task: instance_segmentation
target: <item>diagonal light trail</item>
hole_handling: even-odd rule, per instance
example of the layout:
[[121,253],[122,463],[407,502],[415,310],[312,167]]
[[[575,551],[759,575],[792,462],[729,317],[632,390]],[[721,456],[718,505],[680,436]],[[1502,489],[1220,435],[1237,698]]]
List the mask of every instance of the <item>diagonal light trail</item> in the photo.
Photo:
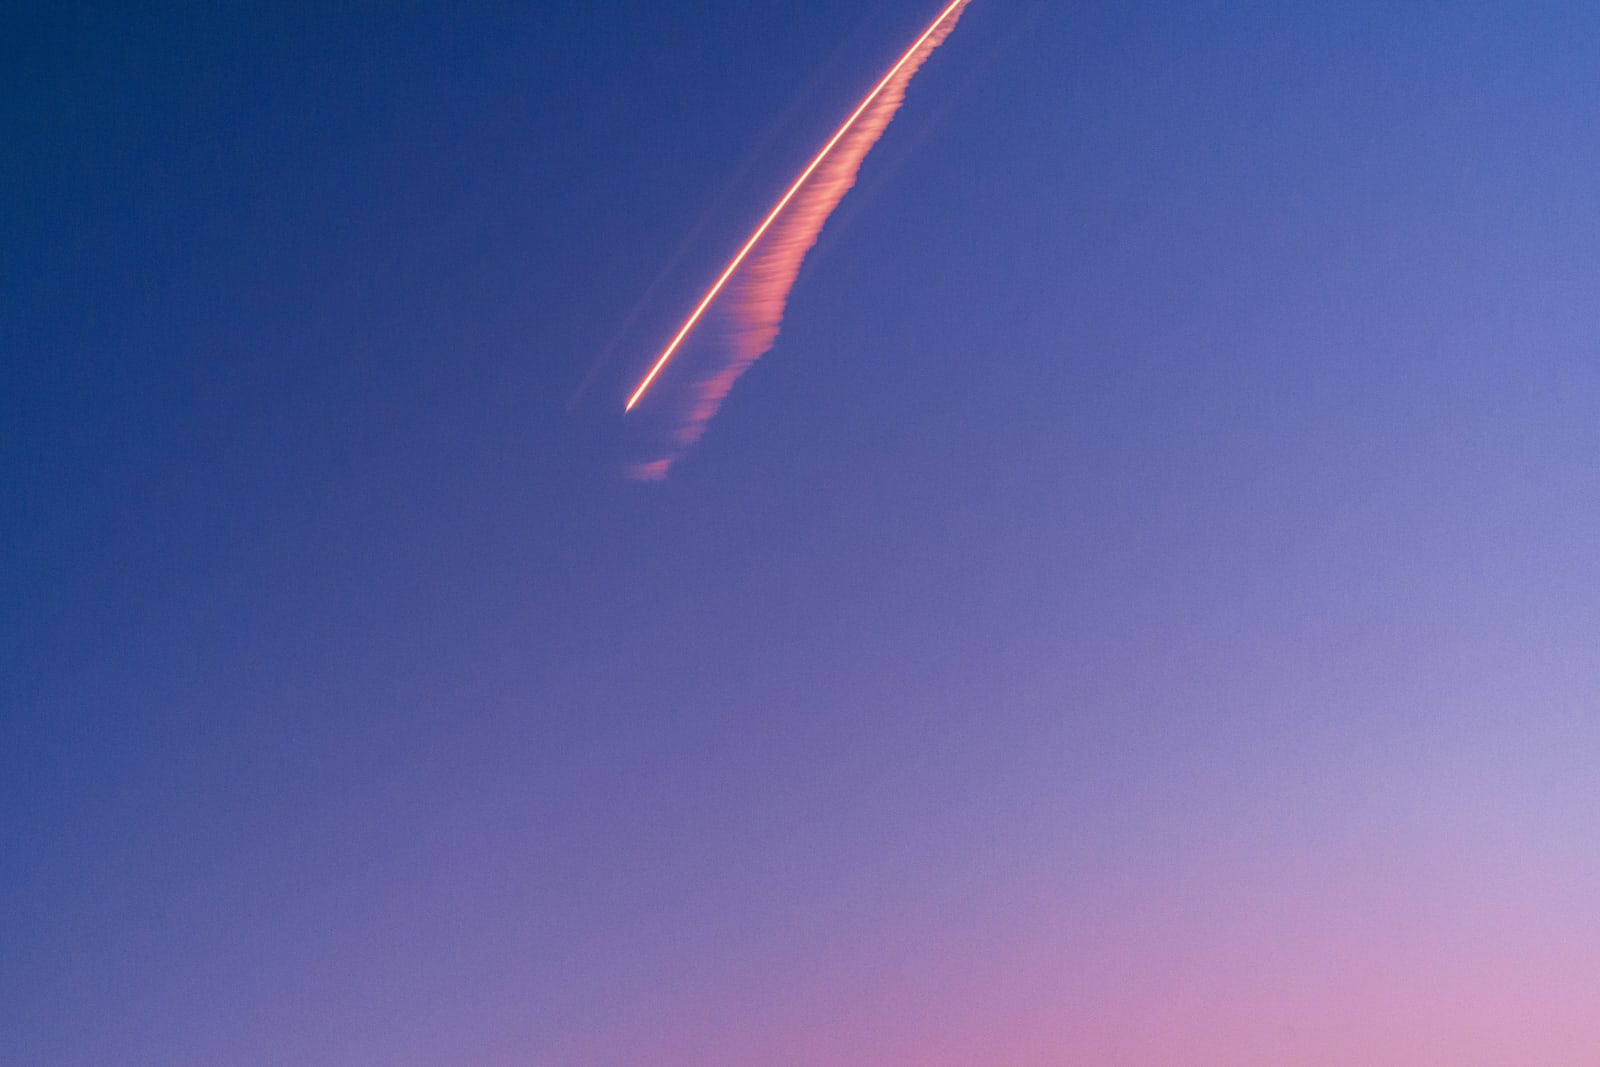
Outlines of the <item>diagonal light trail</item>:
[[879,97],[894,81],[902,69],[915,58],[923,47],[968,0],[952,0],[861,102],[789,188],[721,273],[627,400],[625,411],[631,411],[639,402],[735,273],[812,176]]

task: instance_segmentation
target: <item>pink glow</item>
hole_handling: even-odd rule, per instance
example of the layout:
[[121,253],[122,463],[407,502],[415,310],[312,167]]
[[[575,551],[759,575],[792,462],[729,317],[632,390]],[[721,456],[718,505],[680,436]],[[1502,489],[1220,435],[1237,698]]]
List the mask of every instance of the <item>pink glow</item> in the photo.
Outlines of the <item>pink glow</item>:
[[963,913],[932,917],[910,904],[900,918],[852,940],[754,962],[724,989],[694,991],[665,1004],[623,1044],[585,1062],[715,1067],[765,1062],[830,1067],[869,1063],[886,1067],[1043,1067],[1073,1064],[1346,1067],[1351,1064],[1493,1067],[1516,1063],[1581,1064],[1600,1054],[1600,1019],[1592,1010],[1600,983],[1600,925],[1584,917],[1599,873],[1586,862],[1524,856],[1516,843],[1455,840],[1389,828],[1380,847],[1361,834],[1274,850],[1212,841],[1210,851],[1171,864],[1126,870],[1087,893],[1071,885],[1009,884]]

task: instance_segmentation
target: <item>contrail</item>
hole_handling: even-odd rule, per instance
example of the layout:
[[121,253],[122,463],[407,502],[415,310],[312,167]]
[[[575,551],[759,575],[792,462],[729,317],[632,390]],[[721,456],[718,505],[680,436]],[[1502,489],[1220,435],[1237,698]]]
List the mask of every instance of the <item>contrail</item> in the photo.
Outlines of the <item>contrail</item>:
[[[788,295],[803,260],[831,212],[853,184],[863,158],[879,138],[904,99],[905,88],[925,60],[946,39],[969,0],[952,0],[871,90],[804,169],[730,261],[630,395],[624,410],[633,411],[710,307],[771,231],[772,236],[749,267],[750,279],[738,288],[736,352],[730,364],[701,387],[697,404],[677,436],[681,449],[694,441],[739,374],[770,347],[775,338]],[[661,477],[671,458],[640,468],[642,477]]]

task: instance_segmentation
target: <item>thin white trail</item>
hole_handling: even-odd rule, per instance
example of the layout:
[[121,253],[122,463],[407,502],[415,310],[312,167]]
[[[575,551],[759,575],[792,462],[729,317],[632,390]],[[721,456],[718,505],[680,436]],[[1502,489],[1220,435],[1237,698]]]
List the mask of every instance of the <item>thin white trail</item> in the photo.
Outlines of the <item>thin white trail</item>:
[[952,0],[879,81],[809,163],[734,256],[629,396],[625,410],[634,410],[717,299],[739,273],[732,312],[736,326],[733,350],[725,365],[696,387],[694,402],[673,434],[673,453],[635,470],[643,478],[663,478],[671,463],[696,441],[735,381],[775,340],[787,300],[801,266],[830,214],[853,185],[862,162],[898,110],[910,80],[951,31],[969,0]]

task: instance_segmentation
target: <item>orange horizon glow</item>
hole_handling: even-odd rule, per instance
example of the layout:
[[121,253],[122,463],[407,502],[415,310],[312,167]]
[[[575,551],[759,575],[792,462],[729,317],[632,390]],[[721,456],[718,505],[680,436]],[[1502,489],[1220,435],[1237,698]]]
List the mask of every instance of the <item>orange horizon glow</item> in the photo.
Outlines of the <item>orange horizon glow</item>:
[[785,193],[721,273],[627,400],[624,412],[631,412],[648,390],[737,270],[812,176],[899,73],[920,51],[954,13],[969,0],[952,0],[948,5],[889,70],[838,129]]

